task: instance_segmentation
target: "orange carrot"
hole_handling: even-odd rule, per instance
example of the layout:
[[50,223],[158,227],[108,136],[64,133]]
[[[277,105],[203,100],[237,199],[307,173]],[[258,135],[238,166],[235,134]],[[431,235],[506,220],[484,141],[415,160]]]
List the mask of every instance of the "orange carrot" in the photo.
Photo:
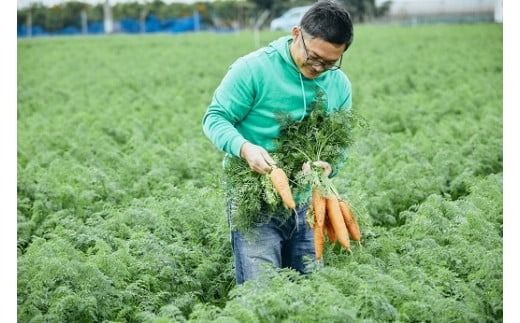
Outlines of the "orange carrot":
[[280,168],[274,167],[270,174],[270,178],[272,182],[274,187],[280,196],[285,206],[290,209],[295,209],[296,207],[289,184],[288,178],[285,172]]
[[338,200],[335,196],[331,196],[326,198],[326,211],[336,235],[337,239],[344,248],[350,251],[350,244],[348,231],[344,222]]
[[360,241],[361,237],[361,234],[359,226],[356,219],[347,202],[343,200],[342,199],[339,203],[344,221],[345,223],[352,240],[356,241]]
[[319,227],[323,227],[324,226],[325,216],[326,205],[325,204],[325,197],[321,196],[317,188],[314,188],[312,192],[312,204],[314,212],[316,222]]
[[316,225],[314,225],[313,230],[314,238],[315,254],[316,260],[321,260],[323,254],[324,246],[324,239],[323,228]]
[[325,230],[329,239],[329,240],[331,243],[335,243],[337,240],[334,230],[330,221],[329,217],[326,214],[325,219]]

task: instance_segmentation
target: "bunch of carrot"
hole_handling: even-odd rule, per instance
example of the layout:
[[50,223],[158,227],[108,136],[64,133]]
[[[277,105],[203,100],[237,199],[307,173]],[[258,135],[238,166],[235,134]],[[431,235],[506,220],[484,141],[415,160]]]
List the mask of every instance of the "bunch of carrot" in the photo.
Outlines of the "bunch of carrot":
[[361,241],[361,234],[359,226],[355,217],[347,201],[339,198],[336,194],[324,195],[320,193],[319,189],[315,187],[312,193],[312,200],[311,211],[313,215],[313,223],[314,239],[316,259],[320,261],[323,255],[325,239],[327,235],[329,242],[334,243],[338,241],[347,251],[351,252],[350,245],[350,240]]
[[[361,241],[361,234],[359,226],[350,206],[346,200],[339,198],[336,190],[330,181],[321,180],[315,176],[314,179],[316,184],[313,189],[310,210],[313,215],[312,225],[314,233],[314,239],[316,259],[321,260],[324,248],[325,234],[331,243],[339,242],[345,249],[351,252],[350,245],[350,240]],[[296,206],[289,184],[289,180],[283,169],[274,166],[269,176],[274,188],[278,193],[286,208],[294,210]],[[320,188],[324,188],[328,193],[323,194]]]

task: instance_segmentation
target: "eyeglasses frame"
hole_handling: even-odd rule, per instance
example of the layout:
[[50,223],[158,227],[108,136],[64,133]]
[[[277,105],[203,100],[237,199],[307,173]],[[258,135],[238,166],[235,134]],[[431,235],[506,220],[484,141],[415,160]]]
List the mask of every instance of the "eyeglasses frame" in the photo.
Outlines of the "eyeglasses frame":
[[300,28],[300,32],[302,40],[303,47],[306,55],[306,59],[304,64],[306,64],[310,61],[314,62],[309,65],[316,66],[320,66],[325,70],[336,70],[341,68],[343,53],[340,57],[339,59],[339,63],[340,64],[336,65],[337,60],[334,64],[328,64],[318,60],[310,58],[308,51],[303,35],[303,30],[304,29]]

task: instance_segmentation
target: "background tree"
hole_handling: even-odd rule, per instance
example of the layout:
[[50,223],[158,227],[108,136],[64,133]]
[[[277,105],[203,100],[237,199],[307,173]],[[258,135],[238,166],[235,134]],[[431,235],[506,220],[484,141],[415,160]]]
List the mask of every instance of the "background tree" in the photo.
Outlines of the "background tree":
[[126,3],[118,3],[112,6],[112,12],[114,20],[119,20],[124,18],[139,19],[143,8],[143,5],[142,5],[137,2],[130,2]]
[[88,20],[91,21],[103,21],[103,4],[98,4],[94,6],[87,6],[87,12]]
[[[113,4],[112,11],[114,20],[129,19],[142,20],[152,14],[161,20],[191,16],[197,9],[204,25],[219,27],[231,27],[246,28],[251,27],[261,13],[265,10],[269,10],[271,19],[277,17],[290,8],[300,6],[309,5],[315,2],[311,0],[265,0],[225,1],[219,0],[211,2],[199,2],[191,4],[181,3],[173,3],[167,4],[160,0],[156,0],[143,4],[136,1]],[[91,5],[78,1],[70,1],[62,4],[49,7],[38,4],[34,4],[27,8],[18,10],[17,15],[18,25],[26,25],[28,14],[31,13],[32,26],[40,26],[50,33],[66,27],[81,28],[81,11],[85,9],[89,22],[103,20],[103,4]],[[392,2],[388,1],[378,7],[373,0],[338,0],[349,10],[355,22],[363,22],[373,18],[386,15]],[[270,18],[264,22],[264,27],[268,25]]]

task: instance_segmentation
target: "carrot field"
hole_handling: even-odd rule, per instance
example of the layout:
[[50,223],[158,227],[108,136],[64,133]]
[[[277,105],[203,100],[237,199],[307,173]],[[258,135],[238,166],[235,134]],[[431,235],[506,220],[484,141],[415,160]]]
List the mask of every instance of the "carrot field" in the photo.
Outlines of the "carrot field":
[[[255,48],[252,32],[41,38],[17,40],[17,288],[18,322],[501,322],[503,305],[502,274],[503,193],[502,132],[502,26],[493,24],[468,25],[390,26],[356,25],[354,43],[343,59],[343,68],[353,84],[353,108],[367,121],[368,127],[355,131],[355,142],[344,166],[333,180],[340,193],[348,197],[357,215],[363,235],[362,246],[353,243],[351,254],[327,244],[324,253],[325,266],[304,277],[290,270],[269,271],[259,280],[236,286],[222,183],[222,156],[202,133],[202,117],[214,91],[231,62]],[[284,34],[261,32],[262,46]]]

